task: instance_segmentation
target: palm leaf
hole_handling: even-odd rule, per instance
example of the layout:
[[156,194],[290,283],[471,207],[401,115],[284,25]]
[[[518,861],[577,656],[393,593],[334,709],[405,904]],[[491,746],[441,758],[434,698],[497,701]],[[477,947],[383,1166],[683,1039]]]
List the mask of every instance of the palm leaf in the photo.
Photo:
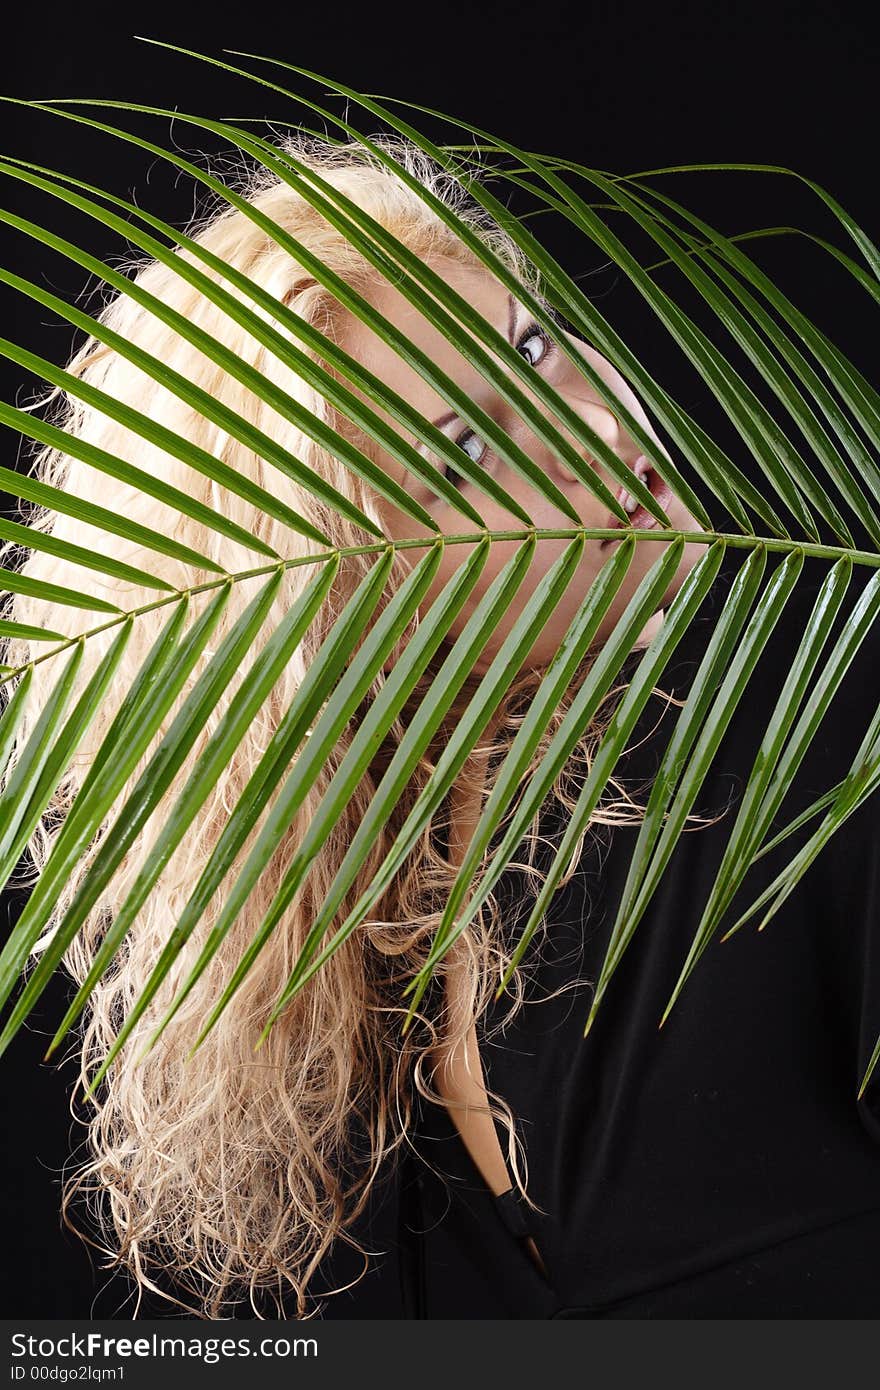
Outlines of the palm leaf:
[[[104,840],[87,876],[16,1005],[10,1026],[36,1002],[56,965],[103,888],[107,886],[123,856],[161,800],[192,747],[204,724],[262,627],[283,575],[279,569],[238,619],[190,693],[154,757],[120,811],[112,834]],[[124,935],[124,923],[115,920],[110,943],[105,942],[99,955],[101,961],[109,960]],[[172,839],[167,826],[159,845],[154,847],[148,872],[158,877],[167,842]],[[227,597],[226,592],[215,601],[215,607]],[[93,972],[93,983],[103,971]]]
[[[658,454],[654,440],[566,337],[558,346],[623,423],[705,529],[678,533],[644,486],[570,406],[463,297],[358,206],[286,151],[232,123],[122,101],[90,104],[176,120],[230,141],[305,198],[448,339],[533,432],[626,525],[624,509],[579,452],[583,447],[636,495],[661,525],[643,535],[662,544],[537,767],[527,774],[554,712],[628,570],[642,533],[625,535],[580,603],[505,760],[462,863],[424,968],[409,986],[408,1027],[434,970],[487,898],[677,570],[685,540],[705,545],[615,712],[501,988],[524,953],[652,691],[667,669],[731,546],[747,551],[661,763],[633,857],[587,1028],[669,860],[709,765],[809,556],[830,566],[795,664],[772,712],[721,867],[670,1005],[714,936],[750,864],[813,817],[824,816],[804,846],[731,931],[770,902],[764,923],[880,779],[880,710],[846,776],[767,843],[765,837],[841,681],[875,623],[880,587],[873,579],[824,665],[822,652],[856,566],[877,569],[880,546],[877,392],[741,249],[752,233],[725,236],[635,175],[624,178],[524,150],[471,126],[482,150],[515,163],[496,172],[566,219],[628,277],[736,432],[767,486],[759,488],[640,362],[573,279],[483,182],[468,185],[473,198],[508,231],[540,276],[541,294],[524,285],[473,231],[367,135],[317,102],[224,60],[191,55],[304,104],[395,170],[553,337],[561,314],[629,380],[674,444],[683,465]],[[135,299],[434,536],[391,541],[357,508],[301,461],[160,361],[25,278],[0,270],[2,282],[98,339],[373,538],[357,551],[375,558],[313,663],[230,817],[147,984],[90,1088],[96,1087],[162,985],[273,796],[271,809],[186,980],[148,1042],[153,1046],[218,950],[373,681],[411,623],[447,546],[475,547],[431,604],[350,743],[266,913],[194,1043],[198,1048],[258,960],[380,744],[444,641],[450,645],[438,677],[418,706],[339,868],[259,1041],[293,998],[365,919],[446,797],[547,621],[570,587],[586,540],[616,533],[583,526],[564,495],[501,426],[397,328],[271,219],[182,155],[57,102],[32,104],[52,119],[75,121],[168,160],[252,220],[394,350],[542,497],[563,510],[571,526],[539,531],[526,511],[391,388],[249,279],[151,213],[60,171],[5,156],[0,173],[88,217],[178,273],[479,530],[442,535],[428,512],[358,448],[196,325],[49,228],[2,211],[3,221]],[[2,469],[0,483],[13,494],[218,576],[183,592],[148,572],[4,520],[2,538],[51,552],[89,571],[167,591],[152,604],[129,612],[79,591],[9,576],[9,588],[37,599],[109,612],[108,622],[70,638],[45,627],[0,626],[0,635],[57,643],[40,661],[74,648],[0,798],[0,881],[6,881],[106,694],[132,628],[147,608],[169,606],[171,616],[127,692],[23,913],[0,954],[0,1004],[8,1001],[68,876],[98,832],[101,847],[0,1034],[0,1052],[8,1046],[138,832],[166,794],[245,654],[264,635],[264,645],[176,799],[84,982],[50,1044],[50,1054],[69,1030],[326,596],[343,553],[288,507],[167,428],[3,338],[0,352],[325,548],[304,558],[279,555],[225,517],[126,462],[7,405],[0,421],[36,442],[66,451],[270,561],[262,568],[232,569],[95,504]],[[510,609],[542,537],[569,541],[518,615],[378,869],[341,923],[340,908],[480,652]],[[202,670],[111,825],[106,818],[206,651],[233,586],[257,578],[263,585]],[[663,264],[677,269],[783,412],[785,427],[697,322],[652,277]],[[453,147],[438,145],[378,100],[291,64],[275,64],[352,101],[454,174],[460,167]],[[28,696],[30,668],[3,667],[0,682],[16,685],[0,718],[0,767],[7,761]],[[449,464],[523,525],[495,533],[443,475]],[[497,542],[520,542],[453,642],[448,633]],[[284,619],[266,636],[267,616],[286,566],[312,564],[316,575]],[[85,641],[116,625],[117,638],[72,711],[66,709]],[[876,274],[874,245],[830,193],[808,180]],[[376,617],[396,549],[428,551]],[[655,242],[664,259],[644,267],[608,220],[636,228]],[[873,293],[871,278],[842,250],[813,237],[843,271]],[[475,892],[473,878],[520,790],[521,798]],[[706,507],[711,498],[726,508],[734,529],[719,531]],[[587,202],[562,173],[584,180],[604,201]],[[856,546],[847,513],[863,526],[874,549]],[[415,437],[414,446],[386,424],[374,404]],[[188,625],[192,594],[209,600]],[[781,559],[758,595],[769,557]]]
[[[226,585],[187,633],[181,636],[187,603],[181,600],[127,695],[72,808],[41,877],[0,956],[0,1001],[7,1001],[18,975],[51,910],[54,894],[96,833],[134,766],[147,747],[210,638],[230,591]],[[5,1028],[1,1043],[9,1042],[21,1020],[18,1006]]]
[[[688,172],[700,170],[740,170],[750,172],[780,174],[800,179],[829,209],[844,228],[858,247],[874,273],[875,278],[880,279],[880,252],[865,232],[830,193],[815,181],[804,175],[781,166],[742,162],[738,163],[709,163],[698,165],[681,165],[658,168],[648,172],[654,175],[666,173]],[[629,177],[640,178],[645,176],[640,173]]]
[[[318,208],[377,268],[392,271],[396,287],[450,338],[504,398],[521,411],[539,438],[551,444],[576,474],[623,521],[625,517],[619,503],[562,436],[509,381],[487,354],[463,335],[451,309],[551,408],[559,418],[659,520],[667,521],[652,495],[600,438],[548,384],[530,374],[505,338],[472,311],[471,306],[385,229],[309,170],[309,178],[323,185],[332,200],[342,202],[351,217],[335,212],[331,202],[292,176],[286,166],[291,156],[280,157],[275,147],[227,124],[131,103],[103,101],[102,105],[175,118],[233,139],[248,153],[252,153]],[[192,166],[165,152],[165,157],[189,170],[254,221],[270,230],[279,244],[287,248],[361,320],[387,342],[476,429],[495,446],[500,456],[576,522],[569,501],[497,424],[362,297],[324,267],[294,238]],[[656,445],[629,410],[573,348],[561,340],[560,346],[625,422],[648,457],[658,462]],[[557,326],[544,305],[527,293],[502,262],[468,229],[462,228],[462,238],[511,290],[515,290],[539,322],[553,332]],[[701,503],[673,463],[664,456],[662,465],[696,515],[705,515]],[[407,271],[403,272],[358,231],[359,226],[368,228],[370,237],[394,249]],[[515,515],[523,515],[520,506],[506,493],[497,498]],[[422,283],[449,308],[439,310],[419,288]],[[359,379],[364,370],[349,360],[343,370],[356,372]],[[88,124],[119,135],[114,128],[89,120]],[[451,217],[442,203],[432,199],[431,206]],[[456,470],[470,476],[456,452]],[[485,491],[492,483],[475,470]],[[365,136],[364,145],[381,153]],[[253,319],[255,336],[259,335],[259,320]],[[183,336],[188,336],[184,325],[176,323]],[[89,268],[98,266],[89,257]]]
[[[567,757],[579,729],[583,728],[631,652],[637,636],[657,607],[679,564],[683,543],[680,536],[664,551],[634,593],[611,639],[607,642],[543,761],[540,772],[533,775],[527,791],[502,845],[520,840],[524,821],[544,799],[552,778],[565,760],[556,745],[564,747]],[[596,800],[605,780],[600,774],[603,767],[613,768],[637,716],[653,688],[653,680],[642,686],[652,663],[643,661],[628,692],[625,719],[618,710],[606,735],[584,790],[597,788]],[[447,914],[424,972],[407,990],[416,989],[413,1010],[427,983],[428,968],[436,964],[466,924],[482,896],[496,880],[506,863],[503,846],[464,916],[452,931],[444,930],[451,914]],[[686,610],[687,594],[699,586],[693,570],[681,592],[686,594],[684,606],[677,594],[664,625],[664,636],[673,633],[676,643],[688,624],[681,617]],[[571,858],[570,834],[577,819],[573,819],[546,883],[557,881],[563,870],[564,850]],[[517,959],[531,934],[531,922],[513,954]],[[699,567],[713,575],[716,566],[711,561]],[[467,885],[461,874],[455,892]],[[504,768],[512,761],[509,753]]]
[[[618,237],[604,226],[590,205],[576,195],[552,172],[547,163],[531,158],[522,151],[476,127],[469,127],[475,134],[492,139],[496,147],[515,157],[520,157],[569,203],[578,226],[630,277],[721,402],[747,445],[804,527],[818,542],[819,537],[811,515],[780,464],[776,451],[787,444],[756,396],[731,369],[709,340],[648,277]],[[415,133],[407,123],[394,119],[384,107],[357,95],[349,88],[331,82],[338,91],[358,101],[411,139]],[[550,265],[533,238],[528,237],[529,250],[546,275],[560,268]],[[612,183],[596,171],[588,171],[591,179],[618,198]],[[478,194],[479,200],[497,215],[504,210],[490,195]],[[318,75],[289,64],[278,64],[309,77]],[[636,213],[631,199],[628,210],[642,225],[646,221]],[[718,296],[709,295],[711,306],[719,313]],[[443,157],[435,145],[430,152]],[[655,227],[651,227],[652,235],[659,236]]]
[[[273,1020],[298,987],[304,983],[354,929],[374,897],[372,887],[334,935],[329,945],[315,958],[316,950],[355,878],[365,854],[401,796],[411,774],[471,670],[483,646],[486,632],[493,631],[512,603],[534,555],[531,539],[521,548],[496,577],[476,607],[457,642],[453,646],[396,751],[366,816],[341,864],[273,1013]],[[430,795],[432,803],[408,840],[398,839],[397,848],[404,854],[444,795],[437,778],[424,792],[425,800]],[[625,572],[633,554],[626,539],[619,550],[625,554],[622,561],[616,556],[603,573],[600,589],[607,583],[619,584],[618,568]],[[399,854],[383,866],[385,881],[393,875],[400,862]],[[591,590],[591,604],[600,604],[599,594]],[[480,701],[485,725],[485,701]]]
[[[809,388],[821,411],[875,496],[880,498],[880,476],[871,457],[824,383],[793,341],[719,260],[719,253],[764,292],[769,303],[797,330],[846,399],[846,382],[826,344],[783,295],[777,291],[756,265],[699,219],[689,215],[687,219],[711,237],[703,247],[668,218],[652,210],[650,219],[640,218],[640,222],[652,235],[655,225],[681,238],[684,247],[668,257],[668,263],[678,265],[705,295],[708,279],[692,272],[693,254],[696,250],[733,296],[741,301],[770,343]],[[813,452],[832,474],[835,483],[866,529],[877,539],[877,518],[860,489],[846,470],[835,447],[808,402],[804,400],[729,297],[720,296],[725,323],[779,400],[788,408]],[[832,500],[816,491],[813,476],[806,470],[800,478],[836,533],[851,544],[853,539]],[[880,441],[876,411],[861,408],[857,396],[847,400],[860,425],[876,447]],[[662,202],[671,202],[653,189],[652,196]],[[658,237],[663,245],[671,245],[668,236]],[[635,199],[644,210],[650,205],[642,199]],[[553,199],[555,209],[564,210],[558,199]],[[616,205],[626,211],[623,201]]]
[[[635,201],[651,213],[652,221],[680,237],[685,255],[699,254],[735,297],[739,297],[771,343],[810,388],[824,414],[855,461],[868,474],[876,497],[877,469],[832,396],[794,342],[776,324],[745,287],[719,263],[719,255],[765,296],[768,302],[811,351],[853,413],[875,448],[880,446],[880,400],[860,375],[752,261],[734,245],[739,238],[723,237],[702,220],[655,189],[635,184],[653,200],[669,207],[709,238],[702,245],[644,200],[636,197]],[[880,288],[849,258],[821,238],[809,238],[836,258],[874,299],[880,299]],[[505,176],[544,200],[557,211],[566,211],[561,201],[507,170]],[[772,365],[768,380],[777,394],[801,412],[806,404],[789,393]],[[674,254],[646,270],[674,263],[689,273],[682,255]],[[577,172],[583,167],[570,161],[553,161],[554,166]],[[815,448],[818,439],[820,454],[823,450],[820,436],[809,440]],[[612,206],[624,212],[628,206],[620,200]],[[849,486],[844,474],[838,476],[838,486]],[[749,235],[769,235],[769,231]],[[769,229],[775,233],[789,230]]]

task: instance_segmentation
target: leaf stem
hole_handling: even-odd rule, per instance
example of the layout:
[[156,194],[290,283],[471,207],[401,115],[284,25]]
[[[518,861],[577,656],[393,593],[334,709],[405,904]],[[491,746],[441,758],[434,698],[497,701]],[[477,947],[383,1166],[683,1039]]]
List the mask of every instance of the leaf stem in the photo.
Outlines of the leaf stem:
[[[521,528],[502,531],[485,530],[443,536],[444,545],[476,544],[487,538],[493,541],[523,541],[533,534],[536,539],[573,539],[581,535],[588,539],[613,537],[619,532],[630,534],[637,540],[672,540],[681,535],[686,541],[710,544],[723,539],[730,548],[754,549],[763,544],[768,552],[788,553],[799,548],[806,557],[837,560],[847,555],[854,563],[880,569],[880,553],[793,539],[697,530],[683,531],[654,527],[643,529],[616,526],[602,527]],[[325,563],[336,557],[418,548],[428,548],[437,543],[437,537],[425,536],[407,539],[378,541],[295,557],[231,574],[226,572],[220,577],[173,592],[133,610],[124,611],[82,634],[72,636],[39,657],[16,668],[1,668],[0,687],[28,668],[55,657],[72,645],[135,617],[179,601],[182,597],[210,591],[231,583],[236,583],[307,564]]]

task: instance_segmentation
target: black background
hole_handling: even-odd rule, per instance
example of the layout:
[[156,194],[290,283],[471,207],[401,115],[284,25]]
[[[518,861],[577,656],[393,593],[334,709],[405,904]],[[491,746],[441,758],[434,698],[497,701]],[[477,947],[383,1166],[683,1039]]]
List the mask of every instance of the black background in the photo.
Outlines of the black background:
[[[86,97],[144,102],[215,117],[317,121],[281,98],[191,60],[138,42],[134,31],[222,56],[224,46],[274,55],[369,92],[398,96],[458,115],[527,148],[560,154],[617,174],[681,163],[736,161],[786,166],[822,184],[869,233],[876,234],[876,36],[855,6],[771,3],[751,6],[666,3],[648,8],[582,1],[576,4],[407,6],[249,7],[226,20],[206,5],[184,5],[143,17],[124,5],[20,7],[2,68],[1,93],[17,98]],[[74,1068],[43,1064],[39,1059],[63,1009],[64,991],[59,980],[2,1060],[6,1138],[0,1171],[0,1221],[7,1238],[2,1273],[6,1317],[129,1317],[125,1285],[94,1269],[82,1243],[59,1226],[60,1169],[79,1134],[67,1110]],[[92,181],[183,226],[198,206],[191,181],[140,150],[29,108],[4,107],[2,150]],[[699,381],[625,283],[590,245],[543,217],[541,237],[683,405],[728,448],[736,448]],[[807,187],[780,175],[717,173],[669,177],[657,185],[727,232],[790,224],[830,239],[855,258],[858,252]],[[751,246],[760,263],[868,376],[876,353],[865,296],[829,258],[804,238],[783,237]],[[0,226],[1,263],[95,312],[103,301],[94,277]],[[73,330],[34,303],[2,289],[3,334],[60,364],[78,341]],[[103,259],[127,254],[121,240],[4,177],[1,205],[50,224]],[[388,1316],[391,1285],[373,1277],[336,1316]],[[32,400],[38,381],[3,362],[3,397],[20,405]],[[94,114],[165,143],[169,123],[95,110]],[[177,122],[173,137],[183,152],[220,150],[208,136]],[[27,452],[13,434],[4,432],[3,464],[24,466]],[[321,99],[322,91],[290,73],[276,80]],[[348,115],[367,134],[378,126],[351,107]],[[424,119],[428,134],[452,141],[459,136]],[[3,903],[12,921],[20,899],[8,893]],[[642,246],[644,262],[661,257]]]

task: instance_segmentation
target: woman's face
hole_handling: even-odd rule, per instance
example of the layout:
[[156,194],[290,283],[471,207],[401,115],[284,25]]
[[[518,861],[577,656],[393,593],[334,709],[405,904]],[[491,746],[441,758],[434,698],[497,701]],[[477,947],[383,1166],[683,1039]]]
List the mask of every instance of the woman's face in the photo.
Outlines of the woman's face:
[[[528,312],[487,269],[472,268],[438,257],[432,267],[503,335],[631,469],[642,452],[573,362],[536,326]],[[370,297],[374,306],[424,352],[510,435],[570,500],[583,526],[614,527],[619,519],[563,465],[453,345],[398,290],[383,282]],[[373,331],[353,316],[349,318],[343,342],[348,351],[477,461],[531,515],[537,528],[570,528],[573,522],[501,459],[458,417],[451,418],[447,403]],[[553,658],[587,591],[619,542],[588,538],[577,572],[538,636],[523,666],[544,666]],[[484,672],[545,572],[570,543],[570,539],[539,539],[531,565],[515,597],[474,668],[478,674]],[[474,524],[450,503],[435,496],[430,487],[375,444],[377,461],[432,515],[444,533],[475,531]],[[630,567],[596,634],[595,643],[602,644],[612,632],[638,584],[659,556],[657,540],[638,540]],[[623,378],[600,354],[572,334],[565,335],[655,441],[655,433],[641,405]],[[457,636],[484,593],[522,541],[494,542],[480,576],[449,634]],[[481,514],[490,530],[524,529],[520,519],[431,456]],[[659,606],[640,634],[635,645],[647,645],[662,623],[664,610],[706,547],[686,542],[678,568]],[[388,536],[399,540],[432,533],[382,497],[379,510]],[[471,544],[448,545],[422,607],[425,611],[473,548]],[[519,381],[520,386],[616,495],[621,486]],[[675,529],[703,529],[675,495],[665,509]],[[412,445],[418,442],[380,409],[385,420]]]

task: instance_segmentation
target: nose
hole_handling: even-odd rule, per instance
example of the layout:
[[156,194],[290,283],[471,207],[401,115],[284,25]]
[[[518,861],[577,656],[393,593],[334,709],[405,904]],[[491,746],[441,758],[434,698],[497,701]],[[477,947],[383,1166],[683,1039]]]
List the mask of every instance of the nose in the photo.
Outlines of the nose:
[[[619,421],[612,411],[602,403],[581,400],[572,403],[585,422],[611,450],[617,452],[621,434]],[[566,463],[554,453],[550,453],[548,460],[549,469],[555,481],[563,484],[580,482]],[[569,431],[560,429],[560,433],[568,437],[568,441],[597,472],[602,472],[589,448],[573,437]]]

